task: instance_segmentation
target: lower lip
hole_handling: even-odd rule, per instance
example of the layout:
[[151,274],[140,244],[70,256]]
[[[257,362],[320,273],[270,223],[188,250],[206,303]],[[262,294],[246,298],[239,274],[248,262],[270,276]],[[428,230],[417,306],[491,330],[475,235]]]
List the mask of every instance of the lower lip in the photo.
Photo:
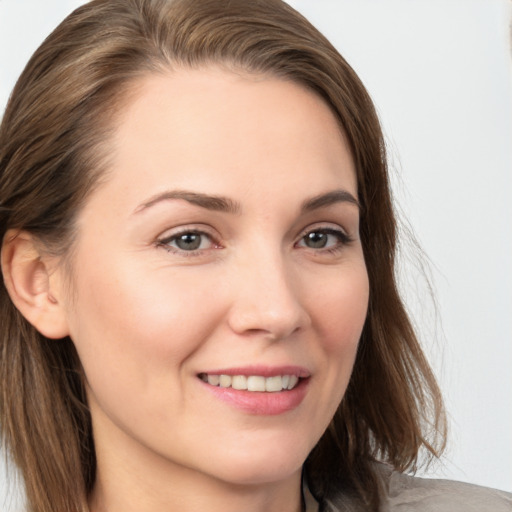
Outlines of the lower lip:
[[277,415],[285,413],[298,407],[304,399],[308,387],[309,379],[300,379],[295,389],[278,392],[253,392],[245,390],[236,390],[232,388],[223,388],[219,386],[213,386],[201,380],[200,382],[205,386],[208,391],[222,401],[238,409],[250,414],[259,415]]

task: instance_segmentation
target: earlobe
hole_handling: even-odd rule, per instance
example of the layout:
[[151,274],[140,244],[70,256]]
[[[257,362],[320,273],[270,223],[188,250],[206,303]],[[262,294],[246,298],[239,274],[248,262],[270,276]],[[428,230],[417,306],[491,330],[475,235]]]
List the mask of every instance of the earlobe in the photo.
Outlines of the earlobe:
[[25,318],[44,336],[55,339],[62,338],[69,334],[66,315],[62,304],[59,300],[58,290],[53,289],[55,279],[51,279],[52,271],[49,258],[42,255],[39,250],[32,235],[26,232],[16,232],[11,230],[6,233],[2,247],[1,256],[1,265],[5,285],[13,303]]

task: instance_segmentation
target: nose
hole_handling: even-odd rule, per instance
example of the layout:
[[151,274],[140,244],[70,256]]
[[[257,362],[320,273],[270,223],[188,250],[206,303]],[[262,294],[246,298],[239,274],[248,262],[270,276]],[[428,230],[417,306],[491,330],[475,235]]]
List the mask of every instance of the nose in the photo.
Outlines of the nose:
[[284,257],[277,251],[273,254],[262,254],[259,250],[248,257],[242,258],[232,278],[235,284],[232,304],[229,314],[228,321],[232,330],[238,334],[245,335],[259,336],[274,341],[285,339],[294,333],[305,328],[310,325],[311,321],[307,308],[303,305],[300,283],[294,278],[292,264],[286,262]]

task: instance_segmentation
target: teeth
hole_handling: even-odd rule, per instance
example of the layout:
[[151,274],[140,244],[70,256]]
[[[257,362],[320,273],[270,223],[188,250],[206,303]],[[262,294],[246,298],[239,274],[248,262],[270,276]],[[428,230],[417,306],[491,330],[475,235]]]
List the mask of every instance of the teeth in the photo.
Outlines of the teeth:
[[274,376],[276,377],[272,377],[265,379],[265,390],[268,392],[277,392],[282,390],[283,389],[282,382],[282,377],[280,376]]
[[248,391],[253,391],[264,392],[265,390],[265,378],[260,376],[249,376],[247,379],[247,387]]
[[233,376],[232,379],[232,388],[234,389],[241,390],[245,390],[248,388],[247,377],[242,375],[237,375],[239,376]]
[[289,390],[293,389],[297,384],[299,380],[297,376],[293,375],[291,375],[290,378],[287,388]]
[[201,374],[200,378],[204,381],[213,386],[219,386],[223,388],[230,387],[237,390],[245,390],[257,392],[279,392],[285,390],[291,390],[298,384],[299,378],[295,375],[289,375],[275,376],[266,378],[262,376],[253,376],[237,375],[233,376],[227,375],[213,375]]
[[227,375],[220,375],[220,387],[227,388],[227,387],[231,387],[232,381],[232,377]]
[[219,385],[220,381],[220,376],[218,375],[208,375],[207,377],[207,381],[210,385],[217,386]]

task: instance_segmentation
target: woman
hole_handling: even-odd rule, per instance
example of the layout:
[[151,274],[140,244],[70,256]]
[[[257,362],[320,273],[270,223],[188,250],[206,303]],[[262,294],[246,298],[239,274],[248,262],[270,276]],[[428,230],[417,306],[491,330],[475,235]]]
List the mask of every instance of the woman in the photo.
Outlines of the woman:
[[35,54],[14,89],[0,129],[0,198],[3,284],[2,291],[1,425],[3,437],[25,480],[29,508],[36,511],[291,510],[400,510],[412,499],[423,507],[450,510],[483,500],[489,510],[508,510],[512,501],[506,494],[454,484],[426,483],[399,474],[418,465],[422,449],[432,456],[440,455],[444,442],[444,416],[440,394],[406,315],[394,281],[395,222],[389,192],[382,135],[371,100],[347,63],[310,24],[285,4],[275,0],[242,1],[200,0],[96,0],[78,9],[60,25]]

